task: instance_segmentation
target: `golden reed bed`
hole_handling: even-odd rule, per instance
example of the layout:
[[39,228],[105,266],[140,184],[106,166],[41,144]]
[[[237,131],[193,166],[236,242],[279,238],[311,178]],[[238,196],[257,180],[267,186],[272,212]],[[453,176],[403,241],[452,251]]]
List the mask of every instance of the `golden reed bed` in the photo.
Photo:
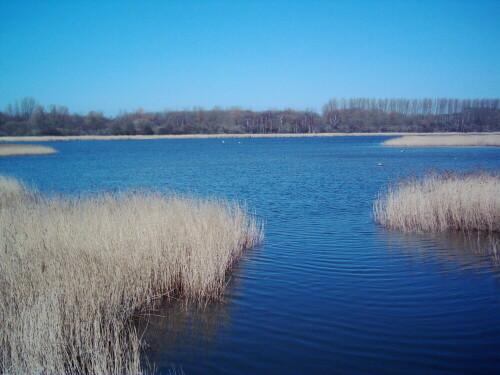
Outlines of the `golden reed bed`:
[[227,272],[246,249],[262,241],[262,228],[241,206],[218,200],[203,200],[161,195],[157,193],[107,194],[70,199],[59,196],[49,197],[31,191],[13,179],[0,176],[0,374],[141,374],[145,371],[141,363],[141,339],[133,320],[155,307],[162,299],[172,297],[195,301],[218,297],[225,287]]
[[[31,142],[54,141],[94,140],[136,140],[159,139],[199,139],[222,138],[285,138],[290,137],[294,138],[301,137],[331,137],[354,136],[394,136],[434,134],[439,134],[443,135],[452,134],[462,134],[460,133],[413,133],[389,132],[387,133],[306,133],[252,134],[192,134],[170,135],[116,135],[118,136],[108,135],[103,136],[95,135],[69,136],[28,136],[18,137],[14,136],[0,137],[0,142]],[[470,134],[500,134],[498,133],[467,133]]]
[[409,147],[454,147],[477,146],[500,146],[500,134],[492,133],[494,134],[478,134],[456,135],[427,135],[419,136],[411,135],[390,139],[382,143],[386,146]]
[[390,186],[380,194],[374,205],[374,215],[375,221],[388,228],[401,230],[407,232],[483,231],[487,233],[500,232],[500,175],[495,172],[483,172],[458,174],[451,172],[439,173],[435,172],[428,174],[421,179],[409,178]]
[[0,157],[3,156],[31,155],[48,154],[57,153],[57,151],[50,147],[40,145],[24,144],[6,144],[0,143]]

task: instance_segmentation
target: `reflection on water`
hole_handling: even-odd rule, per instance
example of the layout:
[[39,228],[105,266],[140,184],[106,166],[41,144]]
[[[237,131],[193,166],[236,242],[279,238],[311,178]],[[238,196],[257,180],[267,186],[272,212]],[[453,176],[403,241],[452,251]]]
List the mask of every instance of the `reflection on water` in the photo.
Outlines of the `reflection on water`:
[[138,331],[143,333],[143,343],[146,349],[144,354],[147,363],[154,366],[158,373],[168,373],[177,366],[181,367],[188,358],[209,358],[212,352],[217,350],[217,345],[230,330],[231,316],[231,299],[240,293],[239,265],[243,262],[251,262],[254,257],[259,254],[260,246],[248,250],[231,274],[237,277],[229,277],[224,295],[217,300],[206,301],[202,303],[194,303],[183,300],[177,300],[165,301],[149,314],[142,316],[138,324]]
[[500,234],[496,233],[487,234],[479,232],[475,232],[463,233],[459,232],[439,233],[424,233],[420,234],[412,233],[402,233],[397,231],[380,229],[379,236],[385,237],[388,249],[391,253],[404,251],[407,257],[418,257],[422,259],[436,259],[441,262],[454,266],[458,266],[463,269],[474,269],[476,270],[486,263],[495,266],[500,266],[500,256],[499,252],[500,238]]
[[146,355],[150,363],[154,363],[157,368],[168,368],[177,364],[171,362],[172,358],[178,358],[185,355],[189,356],[195,353],[202,353],[207,356],[214,348],[215,339],[229,328],[230,321],[227,306],[224,301],[216,301],[203,305],[195,305],[180,301],[166,302],[150,315],[142,317],[139,328],[139,332],[144,332],[143,341],[146,346]]

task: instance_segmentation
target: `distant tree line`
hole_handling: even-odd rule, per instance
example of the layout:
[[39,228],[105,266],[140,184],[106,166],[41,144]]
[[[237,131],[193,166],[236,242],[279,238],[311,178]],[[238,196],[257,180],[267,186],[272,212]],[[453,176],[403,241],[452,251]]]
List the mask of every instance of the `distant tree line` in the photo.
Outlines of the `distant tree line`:
[[106,117],[101,112],[91,111],[86,115],[70,114],[67,107],[59,105],[42,106],[35,99],[27,97],[6,106],[5,111],[0,112],[0,136],[57,135],[136,135],[244,133],[274,133],[365,132],[465,132],[500,131],[500,118],[499,99],[373,99],[367,98],[331,99],[323,106],[321,114],[311,110],[295,110],[291,109],[279,110],[255,111],[236,108],[225,109],[217,108],[207,110],[200,108],[173,111],[149,112],[139,109],[131,113],[123,113],[115,117]]

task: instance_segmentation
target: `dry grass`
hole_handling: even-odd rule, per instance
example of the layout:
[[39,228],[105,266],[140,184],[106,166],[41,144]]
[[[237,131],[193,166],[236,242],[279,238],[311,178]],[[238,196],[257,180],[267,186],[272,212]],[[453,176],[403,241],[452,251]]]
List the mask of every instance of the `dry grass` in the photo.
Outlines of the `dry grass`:
[[[21,142],[64,141],[87,140],[137,140],[160,139],[199,139],[222,138],[291,138],[314,137],[332,137],[355,136],[371,136],[410,135],[435,134],[447,135],[456,133],[413,133],[390,132],[386,133],[306,133],[252,134],[192,134],[170,135],[104,135],[60,136],[14,136],[0,137],[0,141],[9,142]],[[478,133],[482,135],[495,134],[500,133]]]
[[445,147],[482,146],[500,146],[500,134],[485,134],[479,135],[475,134],[465,135],[436,135],[414,136],[405,136],[388,140],[382,143],[386,146],[411,147]]
[[170,297],[179,297],[195,301],[217,297],[224,289],[227,272],[245,249],[262,241],[262,229],[239,205],[217,200],[201,200],[162,195],[157,193],[109,194],[71,199],[60,197],[47,197],[29,190],[14,180],[0,176],[0,374],[139,374],[144,372],[140,361],[141,341],[133,319],[155,307],[161,300]]
[[57,153],[57,151],[50,147],[40,145],[22,144],[0,144],[0,156],[8,156],[27,155],[31,155],[48,154]]
[[434,172],[428,174],[421,179],[410,178],[399,182],[389,187],[384,193],[380,194],[374,205],[374,220],[386,227],[411,232],[477,231],[483,231],[489,233],[500,232],[500,176],[496,173],[480,172],[459,174],[451,172],[440,173]]

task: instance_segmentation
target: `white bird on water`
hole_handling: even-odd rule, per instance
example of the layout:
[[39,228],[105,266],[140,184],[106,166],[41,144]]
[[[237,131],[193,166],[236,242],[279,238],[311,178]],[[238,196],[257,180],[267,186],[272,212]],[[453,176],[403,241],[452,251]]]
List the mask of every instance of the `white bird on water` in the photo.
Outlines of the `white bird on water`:
[[385,164],[379,163],[378,162],[377,166],[383,166]]

